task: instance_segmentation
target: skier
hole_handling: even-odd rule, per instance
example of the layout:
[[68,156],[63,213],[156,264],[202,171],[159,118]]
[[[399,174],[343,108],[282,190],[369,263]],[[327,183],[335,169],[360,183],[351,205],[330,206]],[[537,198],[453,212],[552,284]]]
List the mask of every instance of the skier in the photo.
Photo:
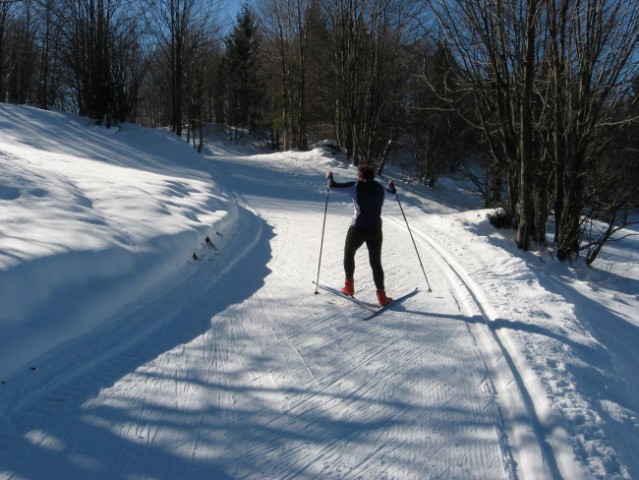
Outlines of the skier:
[[388,305],[393,299],[386,296],[384,282],[384,273],[381,261],[382,239],[382,229],[381,210],[386,195],[393,195],[397,192],[392,179],[386,188],[375,181],[375,173],[373,167],[369,165],[359,165],[358,170],[358,181],[339,183],[335,182],[331,171],[326,174],[328,187],[332,190],[349,194],[352,198],[354,207],[354,215],[346,236],[344,252],[345,285],[340,291],[346,295],[353,296],[355,291],[354,286],[355,256],[356,252],[365,242],[368,249],[370,263],[377,292],[377,298],[380,306]]

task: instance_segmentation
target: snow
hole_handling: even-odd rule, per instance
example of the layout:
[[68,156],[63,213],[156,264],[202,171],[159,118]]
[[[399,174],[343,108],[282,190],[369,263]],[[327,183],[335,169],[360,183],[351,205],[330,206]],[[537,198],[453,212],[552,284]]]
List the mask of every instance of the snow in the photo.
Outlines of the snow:
[[[606,248],[594,268],[558,262],[546,248],[524,254],[515,248],[511,231],[493,229],[477,198],[445,179],[434,190],[398,181],[399,198],[424,265],[423,272],[398,204],[390,201],[384,206],[384,262],[388,295],[396,297],[419,287],[421,292],[365,323],[367,313],[352,303],[324,291],[314,296],[326,196],[324,173],[331,169],[339,182],[354,178],[354,170],[328,151],[266,153],[253,147],[210,137],[204,156],[171,134],[130,125],[108,130],[67,114],[0,104],[0,479],[69,479],[354,478],[639,479],[639,352],[639,274],[637,237],[629,237]],[[341,252],[352,209],[345,196],[329,195],[320,275],[321,283],[339,287],[343,280]],[[365,246],[357,254],[356,295],[366,302],[375,300]],[[201,245],[208,235],[215,248]]]

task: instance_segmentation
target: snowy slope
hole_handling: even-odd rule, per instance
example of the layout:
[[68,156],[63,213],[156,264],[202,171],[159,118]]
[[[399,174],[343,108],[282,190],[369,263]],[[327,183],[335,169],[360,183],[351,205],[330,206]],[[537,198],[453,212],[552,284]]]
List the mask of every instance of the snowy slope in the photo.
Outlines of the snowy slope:
[[[433,192],[400,182],[400,198],[426,270],[424,277],[398,205],[390,201],[384,209],[384,261],[389,295],[399,295],[419,286],[422,292],[367,323],[360,320],[366,315],[349,302],[326,293],[313,295],[326,195],[323,173],[330,168],[338,179],[353,179],[352,169],[322,151],[266,154],[212,139],[209,152],[202,157],[172,135],[127,125],[122,131],[103,130],[75,117],[0,104],[0,445],[0,478],[363,478],[637,478],[639,345],[637,240],[616,244],[595,269],[559,264],[546,250],[522,255],[505,232],[492,230],[476,201],[450,184]],[[320,279],[337,287],[342,281],[341,250],[351,211],[345,197],[330,195]],[[375,297],[364,247],[357,256],[356,295],[369,302]],[[216,250],[199,246],[208,234]],[[190,262],[194,250],[202,259]]]

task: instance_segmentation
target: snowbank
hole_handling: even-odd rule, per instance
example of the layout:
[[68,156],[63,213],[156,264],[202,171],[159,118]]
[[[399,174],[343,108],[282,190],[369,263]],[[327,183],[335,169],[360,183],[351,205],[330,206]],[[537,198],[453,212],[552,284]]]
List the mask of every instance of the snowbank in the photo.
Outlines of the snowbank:
[[27,107],[0,105],[0,306],[0,378],[60,343],[87,332],[185,265],[190,252],[217,223],[229,216],[225,200],[217,191],[204,162],[187,144],[169,133],[127,125],[120,129],[107,129],[95,126],[81,118]]

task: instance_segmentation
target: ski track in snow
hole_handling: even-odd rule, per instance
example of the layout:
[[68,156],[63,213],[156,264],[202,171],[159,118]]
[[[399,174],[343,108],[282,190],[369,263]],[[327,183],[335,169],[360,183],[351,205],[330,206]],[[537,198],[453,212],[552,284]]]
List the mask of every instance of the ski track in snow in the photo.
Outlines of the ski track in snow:
[[[572,461],[573,453],[559,422],[553,424],[553,418],[541,418],[537,411],[549,411],[549,402],[542,388],[538,386],[530,367],[524,362],[517,358],[517,353],[522,348],[515,344],[516,340],[498,327],[499,319],[485,293],[453,256],[433,238],[421,230],[415,230],[415,234],[425,246],[425,250],[436,254],[431,257],[442,269],[455,296],[460,312],[469,319],[468,327],[483,354],[487,369],[490,373],[493,388],[498,392],[502,422],[503,453],[507,471],[514,473],[516,464],[520,466],[520,478],[567,478],[582,469]],[[399,220],[392,218],[393,223],[399,224]],[[531,384],[537,387],[531,392]]]
[[[11,380],[0,399],[2,460],[0,479],[147,478],[275,478],[524,479],[561,478],[580,469],[571,463],[572,453],[531,368],[517,355],[516,337],[491,325],[498,319],[489,296],[422,225],[413,229],[434,290],[427,294],[406,230],[390,203],[386,207],[384,261],[389,295],[407,293],[418,284],[424,291],[367,323],[360,320],[366,314],[350,303],[327,294],[312,295],[323,210],[323,172],[306,164],[269,165],[267,156],[211,157],[211,173],[220,184],[232,187],[232,219],[215,259],[190,265],[172,285],[163,285],[156,296],[145,298],[114,321],[41,360],[38,370]],[[321,280],[336,287],[342,281],[341,250],[352,207],[343,198],[330,197]],[[357,257],[356,288],[361,299],[375,297],[364,247]],[[317,237],[303,238],[300,225],[318,225]]]

